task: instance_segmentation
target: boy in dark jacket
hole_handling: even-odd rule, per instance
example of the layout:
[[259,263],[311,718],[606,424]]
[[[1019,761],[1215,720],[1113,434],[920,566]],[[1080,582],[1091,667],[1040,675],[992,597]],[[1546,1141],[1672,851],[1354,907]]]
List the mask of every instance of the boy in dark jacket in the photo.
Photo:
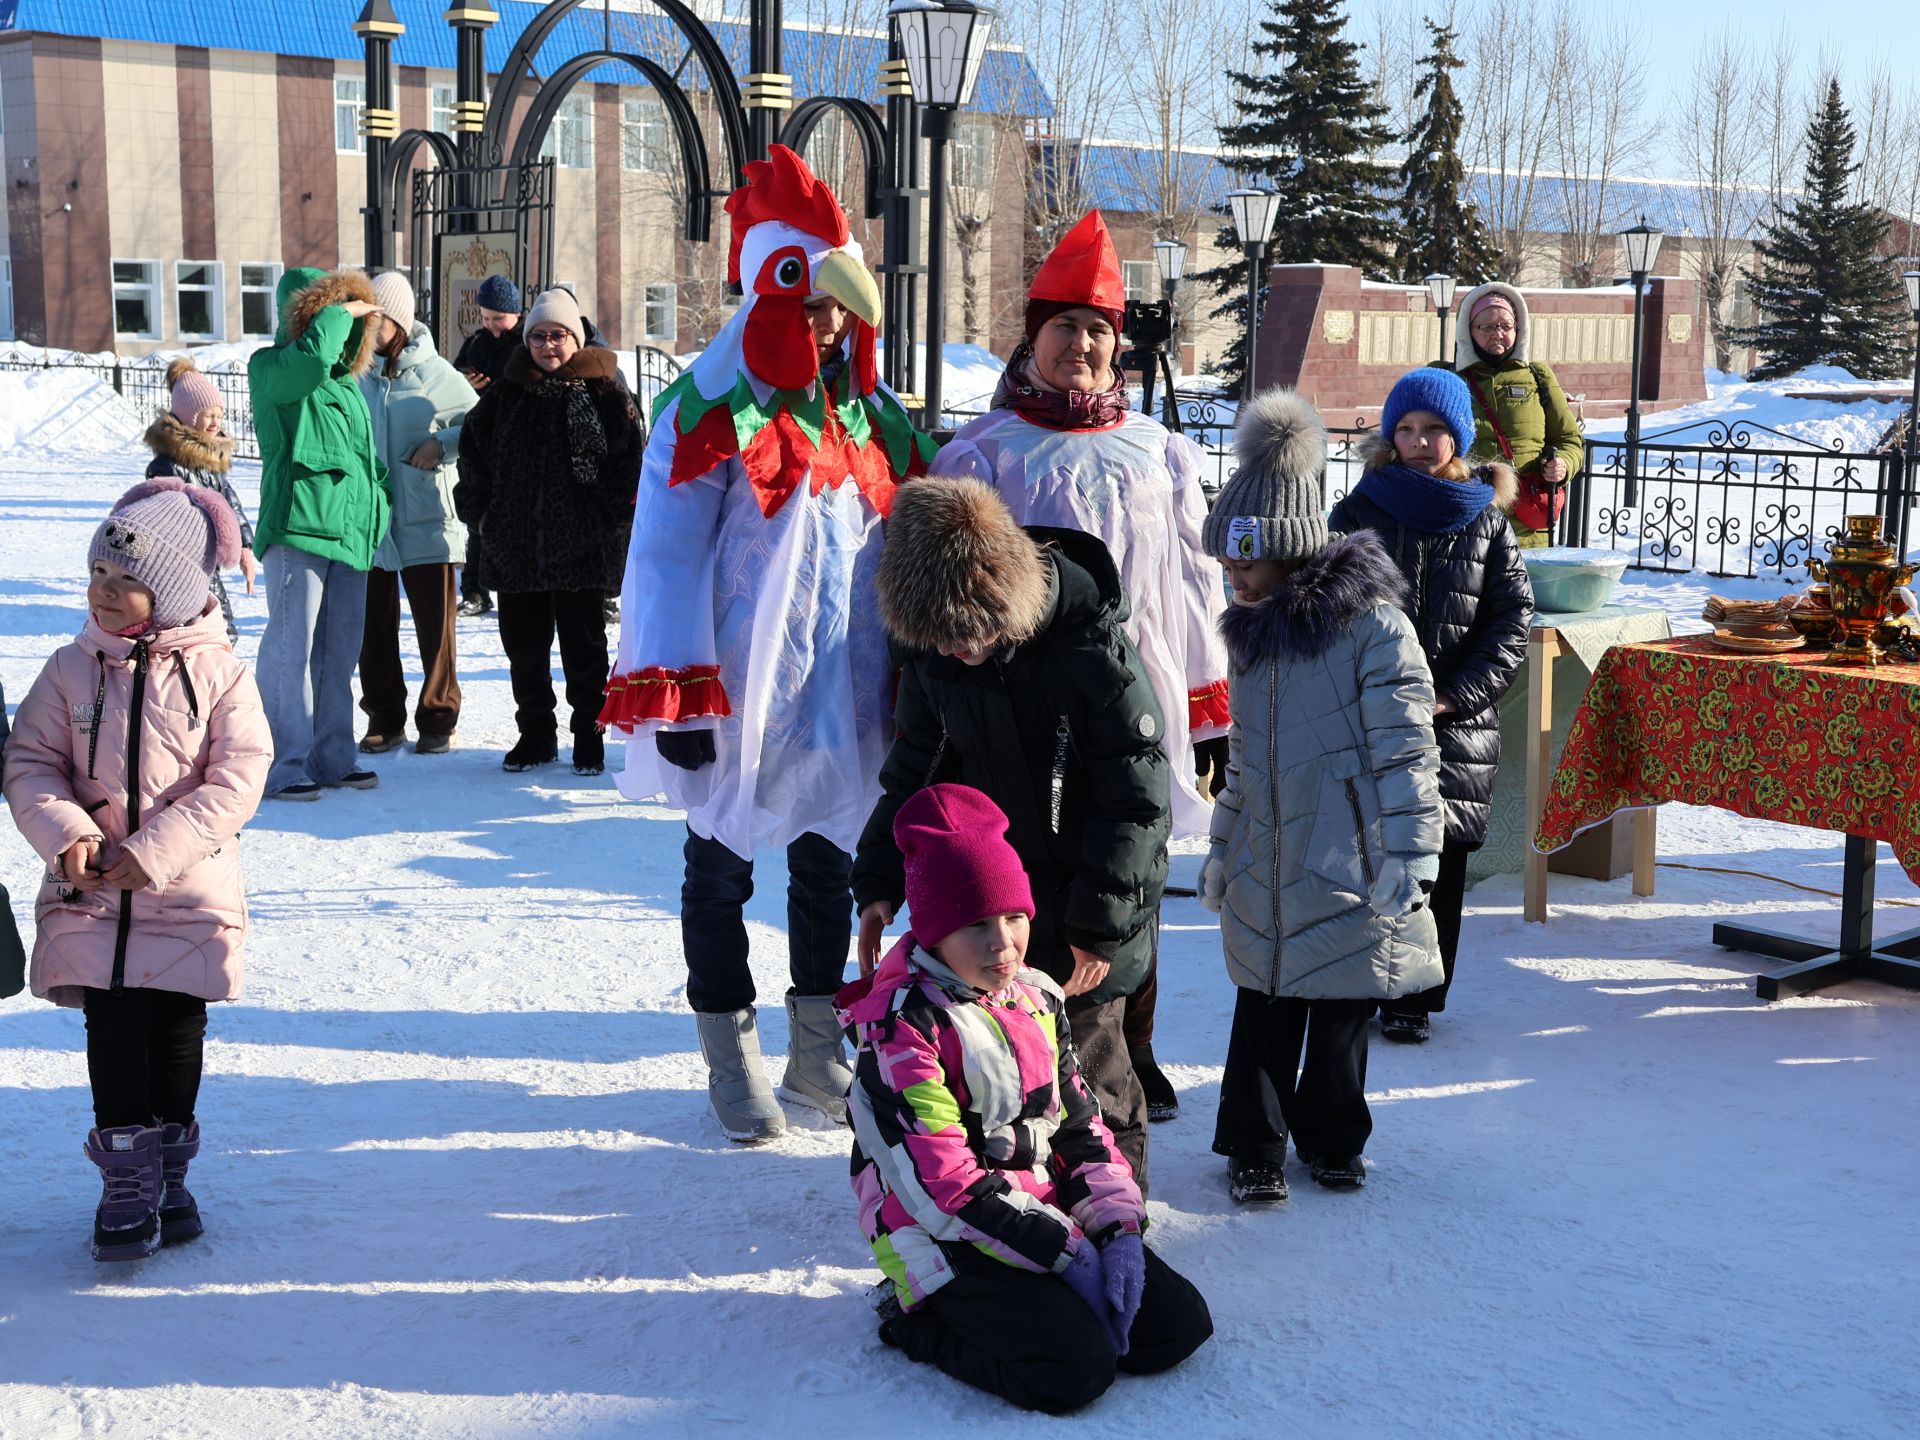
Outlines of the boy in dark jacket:
[[1010,840],[1033,882],[1036,910],[1028,963],[1061,983],[1083,1071],[1144,1190],[1146,1173],[1145,1099],[1121,1033],[1124,998],[1143,982],[1154,952],[1171,822],[1170,769],[1159,742],[1164,719],[1136,650],[1121,627],[1128,611],[1114,563],[1099,539],[1078,532],[1017,525],[996,492],[976,480],[926,479],[900,489],[875,582],[883,622],[903,654],[895,717],[897,735],[882,772],[883,795],[862,835],[852,872],[863,974],[877,961],[881,934],[906,895],[903,863],[893,837],[894,817],[907,798],[927,785],[950,780],[982,790],[1008,814]]

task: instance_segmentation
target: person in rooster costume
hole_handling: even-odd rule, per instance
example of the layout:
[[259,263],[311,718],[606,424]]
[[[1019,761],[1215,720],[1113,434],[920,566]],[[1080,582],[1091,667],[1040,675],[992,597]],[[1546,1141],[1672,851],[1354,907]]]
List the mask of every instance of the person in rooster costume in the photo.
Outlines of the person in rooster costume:
[[851,852],[879,795],[878,777],[890,740],[891,662],[873,591],[884,519],[899,481],[925,471],[935,449],[876,375],[877,290],[837,199],[792,150],[775,144],[724,206],[732,221],[729,274],[746,295],[739,312],[659,400],[644,459],[629,552],[619,650],[602,720],[633,737],[618,785],[630,799],[661,794],[688,814],[681,921],[690,1003],[709,1070],[709,1103],[730,1139],[752,1143],[780,1134],[786,1121],[761,1067],[743,907],[752,892],[753,854],[767,844],[787,849],[790,1054],[779,1096],[844,1123],[850,1078],[832,1008],[852,939]]

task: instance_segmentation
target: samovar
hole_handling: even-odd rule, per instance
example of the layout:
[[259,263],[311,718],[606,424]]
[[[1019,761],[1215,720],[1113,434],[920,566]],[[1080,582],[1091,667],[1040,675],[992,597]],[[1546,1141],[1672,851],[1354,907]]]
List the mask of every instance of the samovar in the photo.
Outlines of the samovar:
[[1894,541],[1882,537],[1882,516],[1872,514],[1846,516],[1843,535],[1828,543],[1829,559],[1809,558],[1809,573],[1830,587],[1834,625],[1831,658],[1836,661],[1873,665],[1879,664],[1883,654],[1875,639],[1875,630],[1892,617],[1895,592],[1914,577],[1917,566],[1898,557]]

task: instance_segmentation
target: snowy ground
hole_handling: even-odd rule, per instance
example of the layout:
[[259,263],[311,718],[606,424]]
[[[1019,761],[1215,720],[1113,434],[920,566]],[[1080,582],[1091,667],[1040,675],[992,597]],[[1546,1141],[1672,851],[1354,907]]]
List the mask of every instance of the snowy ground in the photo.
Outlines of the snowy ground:
[[[1190,899],[1167,902],[1159,1051],[1186,1100],[1180,1119],[1154,1129],[1153,1243],[1210,1297],[1219,1334],[1180,1372],[1121,1383],[1084,1416],[1060,1423],[1017,1414],[879,1346],[861,1294],[876,1272],[852,1222],[842,1133],[802,1128],[760,1151],[729,1146],[706,1115],[674,921],[681,831],[673,816],[560,769],[511,778],[497,768],[512,727],[503,658],[488,622],[460,628],[466,713],[447,757],[384,756],[380,789],[265,809],[244,842],[255,928],[245,998],[214,1012],[196,1184],[210,1229],[200,1242],[132,1267],[94,1265],[84,1243],[98,1184],[78,1149],[89,1116],[80,1016],[22,996],[0,1003],[0,1151],[10,1164],[0,1222],[0,1437],[832,1436],[905,1426],[913,1435],[1424,1436],[1887,1436],[1911,1432],[1920,1399],[1911,1350],[1919,1172],[1910,1117],[1920,1078],[1920,1001],[1865,983],[1770,1007],[1753,999],[1750,962],[1709,944],[1717,916],[1767,916],[1812,935],[1835,933],[1836,902],[1774,882],[1839,888],[1836,837],[1672,806],[1661,818],[1664,860],[1754,872],[1753,878],[1663,868],[1657,896],[1555,876],[1551,924],[1523,925],[1517,876],[1471,893],[1455,1003],[1425,1049],[1374,1047],[1372,1173],[1361,1194],[1321,1193],[1297,1170],[1292,1202],[1270,1213],[1235,1212],[1208,1144],[1231,999],[1211,919]],[[82,622],[80,565],[89,531],[144,457],[54,451],[39,445],[0,455],[0,674],[15,705],[48,653]],[[751,913],[762,996],[784,989],[780,867],[769,855]],[[29,909],[38,864],[0,822],[0,877]],[[1886,927],[1919,920],[1920,894],[1882,853]],[[1623,594],[1696,614],[1704,583],[1666,581]],[[243,655],[257,649],[263,604],[239,595]],[[762,1011],[770,1067],[786,1050],[778,1008]]]

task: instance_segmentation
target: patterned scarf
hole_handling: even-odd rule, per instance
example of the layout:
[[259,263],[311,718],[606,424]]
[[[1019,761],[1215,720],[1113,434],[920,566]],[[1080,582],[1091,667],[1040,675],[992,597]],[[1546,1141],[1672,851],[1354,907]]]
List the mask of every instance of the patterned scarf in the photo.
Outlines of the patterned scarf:
[[1114,365],[1112,387],[1099,393],[1062,392],[1044,388],[1031,377],[1032,343],[1023,340],[1013,353],[995,390],[990,409],[1009,408],[1031,423],[1058,431],[1086,431],[1110,429],[1122,423],[1129,409],[1124,374]]
[[1494,502],[1493,486],[1477,479],[1454,481],[1431,476],[1397,463],[1366,472],[1353,493],[1371,500],[1408,528],[1434,534],[1453,534],[1465,529]]
[[607,438],[601,420],[583,380],[567,373],[564,368],[558,373],[542,373],[531,388],[544,399],[564,396],[565,424],[572,478],[578,483],[589,486],[598,483],[600,469],[608,450]]

